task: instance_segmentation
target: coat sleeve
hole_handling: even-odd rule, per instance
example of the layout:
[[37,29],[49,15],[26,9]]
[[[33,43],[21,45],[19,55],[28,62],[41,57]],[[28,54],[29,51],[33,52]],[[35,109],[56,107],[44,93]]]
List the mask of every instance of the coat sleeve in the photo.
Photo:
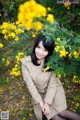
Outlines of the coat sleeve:
[[51,104],[53,101],[54,95],[55,97],[56,89],[56,79],[57,79],[54,75],[53,73],[52,73],[49,81],[46,93],[44,100],[44,102],[49,103],[47,104]]
[[24,81],[25,81],[28,88],[31,94],[31,95],[36,102],[36,103],[40,103],[40,101],[42,101],[41,95],[39,93],[34,83],[33,82],[32,78],[30,76],[28,69],[25,65],[24,62],[25,64],[24,59],[22,59],[22,73]]

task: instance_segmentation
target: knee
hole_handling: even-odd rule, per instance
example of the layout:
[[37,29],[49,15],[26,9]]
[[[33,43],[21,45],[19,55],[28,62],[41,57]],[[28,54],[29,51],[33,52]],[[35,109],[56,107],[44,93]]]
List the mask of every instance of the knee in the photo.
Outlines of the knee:
[[64,117],[66,113],[66,110],[63,111],[58,114],[59,116]]

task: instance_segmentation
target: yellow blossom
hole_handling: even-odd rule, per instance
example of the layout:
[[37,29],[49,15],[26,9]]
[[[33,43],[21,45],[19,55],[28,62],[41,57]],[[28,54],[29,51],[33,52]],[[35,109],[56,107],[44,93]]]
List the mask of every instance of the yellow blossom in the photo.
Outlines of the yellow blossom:
[[15,38],[16,34],[13,32],[12,32],[7,36],[10,36],[14,38]]
[[32,37],[36,37],[36,33],[34,32],[30,33],[32,34]]
[[57,41],[60,41],[60,38],[57,38]]
[[2,110],[2,108],[0,108],[0,113]]
[[33,22],[34,24],[33,19],[38,18],[44,16],[45,18],[46,14],[46,8],[40,4],[38,3],[34,0],[32,0],[25,2],[25,3],[20,5],[19,10],[18,19],[21,24],[25,27],[28,29],[26,30],[30,30],[33,26]]
[[50,11],[51,9],[52,8],[48,7],[47,10]]
[[0,44],[0,48],[2,48],[4,46],[1,42]]
[[50,23],[53,23],[54,21],[54,16],[52,14],[48,14],[47,19]]
[[3,92],[3,88],[1,86],[0,88],[0,94],[4,93]]
[[43,72],[45,72],[51,68],[49,67],[45,67],[47,68],[44,68]]
[[78,80],[78,76],[74,75],[72,81],[75,83],[79,84],[80,82],[80,80]]
[[3,28],[7,29],[9,26],[9,22],[3,22],[2,26],[0,27]]
[[7,29],[3,29],[2,31],[2,35],[3,34],[7,33]]
[[34,25],[37,31],[41,30],[42,28],[42,23],[40,22],[36,22]]
[[75,58],[78,58],[79,55],[75,50],[73,54]]
[[15,76],[19,76],[20,75],[20,71],[16,70],[18,69],[13,68],[11,73],[10,74]]
[[23,52],[19,52],[18,55],[20,56],[24,54]]
[[20,40],[19,39],[19,37],[17,36],[13,39],[16,41]]
[[8,37],[5,33],[4,37],[7,41],[8,39]]
[[72,53],[70,53],[69,55],[70,59],[72,57]]
[[5,58],[2,58],[2,61],[5,61]]
[[58,52],[60,48],[60,46],[56,46],[55,49],[56,52]]
[[70,8],[71,2],[68,1],[64,3],[64,6],[68,8],[69,6]]
[[32,116],[32,114],[29,114],[29,116]]
[[19,105],[20,104],[16,104],[17,108]]
[[61,78],[61,74],[58,74],[58,78]]
[[60,55],[60,57],[67,57],[65,56],[69,53],[64,49],[63,49],[59,51]]
[[6,66],[9,66],[10,65],[10,61],[8,59],[6,62]]

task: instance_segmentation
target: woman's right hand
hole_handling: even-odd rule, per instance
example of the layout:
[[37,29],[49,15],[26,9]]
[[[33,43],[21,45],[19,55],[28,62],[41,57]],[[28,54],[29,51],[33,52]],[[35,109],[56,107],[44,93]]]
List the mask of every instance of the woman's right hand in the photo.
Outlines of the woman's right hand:
[[44,103],[43,108],[42,106],[42,110],[45,115],[50,114],[51,110],[51,108],[49,104],[48,103]]
[[39,103],[42,110],[44,103],[43,101],[39,101],[41,102]]

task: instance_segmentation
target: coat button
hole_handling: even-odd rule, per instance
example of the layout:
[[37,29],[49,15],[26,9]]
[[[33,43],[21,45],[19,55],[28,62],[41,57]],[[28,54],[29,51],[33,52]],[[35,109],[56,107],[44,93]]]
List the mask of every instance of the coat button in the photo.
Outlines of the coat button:
[[47,84],[44,85],[47,86]]

